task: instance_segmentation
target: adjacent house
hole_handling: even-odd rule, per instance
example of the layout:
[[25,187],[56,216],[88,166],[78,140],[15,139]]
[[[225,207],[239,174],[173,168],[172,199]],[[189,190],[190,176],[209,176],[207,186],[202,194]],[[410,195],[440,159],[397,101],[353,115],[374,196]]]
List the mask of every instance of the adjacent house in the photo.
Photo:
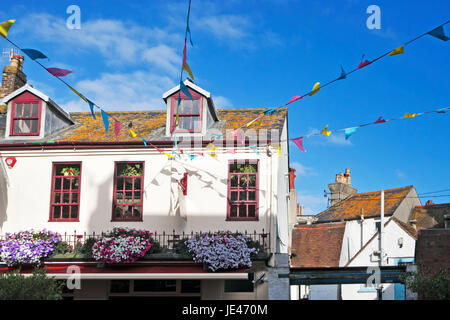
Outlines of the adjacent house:
[[[336,174],[336,182],[329,184],[331,195],[331,206],[326,210],[316,215],[312,224],[299,224],[295,226],[292,235],[292,251],[291,268],[324,268],[384,266],[393,266],[404,263],[413,263],[414,259],[415,241],[417,237],[416,231],[413,226],[408,223],[413,208],[420,204],[415,188],[411,186],[384,190],[383,263],[380,259],[381,191],[358,193],[356,189],[351,186],[350,172],[348,168],[345,173]],[[311,299],[377,299],[377,290],[362,284],[333,284],[329,285],[312,285],[308,288],[294,286],[291,291],[293,296],[304,298],[305,294]],[[383,284],[383,299],[404,299],[405,289],[401,284]]]
[[[109,129],[106,134],[100,113],[80,112],[68,112],[44,92],[28,84],[23,73],[23,57],[17,55],[11,58],[11,66],[5,67],[1,91],[0,121],[0,234],[29,229],[46,229],[58,232],[73,245],[118,226],[148,230],[165,246],[172,249],[173,243],[201,231],[231,230],[246,233],[260,245],[260,258],[255,260],[252,268],[210,273],[191,260],[183,260],[167,257],[140,261],[136,264],[111,267],[84,260],[62,260],[45,262],[50,274],[64,279],[67,266],[74,265],[81,267],[82,289],[68,294],[68,298],[103,299],[118,297],[176,297],[189,296],[204,299],[289,299],[289,282],[277,275],[288,270],[289,229],[288,220],[289,196],[288,115],[286,107],[268,115],[246,131],[244,145],[231,132],[264,112],[264,108],[216,109],[211,93],[188,80],[184,82],[194,100],[189,99],[177,86],[161,94],[167,109],[155,111],[124,111],[110,112]],[[113,117],[125,125],[116,138]],[[131,128],[148,142],[128,134]],[[181,97],[179,110],[174,106]]]

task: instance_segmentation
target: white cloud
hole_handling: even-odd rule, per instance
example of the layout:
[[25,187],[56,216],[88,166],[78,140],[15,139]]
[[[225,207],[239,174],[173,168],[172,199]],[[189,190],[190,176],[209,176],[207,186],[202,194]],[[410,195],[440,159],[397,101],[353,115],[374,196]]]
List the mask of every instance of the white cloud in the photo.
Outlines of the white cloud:
[[236,15],[218,15],[214,16],[204,17],[201,19],[196,20],[195,26],[204,30],[210,32],[218,38],[221,39],[227,38],[232,39],[240,39],[246,37],[248,34],[247,30],[250,24],[248,19],[242,16]]
[[396,178],[402,179],[406,178],[406,174],[402,171],[397,169],[395,172],[395,175],[398,177]]
[[214,104],[216,108],[217,109],[221,108],[232,107],[233,106],[230,100],[225,97],[221,96],[216,96],[218,97],[213,97]]
[[296,177],[304,176],[309,175],[317,175],[317,173],[312,168],[305,166],[298,162],[292,162],[290,167],[296,170],[295,173]]
[[297,190],[298,195],[298,199],[299,205],[304,207],[304,214],[307,215],[315,215],[327,209],[327,198],[320,196],[312,195],[305,191],[301,191]]

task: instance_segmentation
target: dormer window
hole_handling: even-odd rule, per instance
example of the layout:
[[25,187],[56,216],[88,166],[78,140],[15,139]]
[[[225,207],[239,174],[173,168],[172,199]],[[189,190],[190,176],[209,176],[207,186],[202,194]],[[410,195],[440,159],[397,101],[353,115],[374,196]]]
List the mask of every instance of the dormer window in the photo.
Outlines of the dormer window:
[[41,110],[41,101],[38,99],[34,100],[21,100],[13,101],[12,106],[10,133],[10,136],[36,136],[40,134]]
[[202,108],[202,101],[201,96],[192,92],[194,100],[190,99],[181,94],[181,99],[180,103],[178,107],[178,114],[179,122],[177,127],[176,125],[177,119],[177,115],[178,93],[172,97],[172,108],[171,127],[175,128],[175,132],[201,132]]

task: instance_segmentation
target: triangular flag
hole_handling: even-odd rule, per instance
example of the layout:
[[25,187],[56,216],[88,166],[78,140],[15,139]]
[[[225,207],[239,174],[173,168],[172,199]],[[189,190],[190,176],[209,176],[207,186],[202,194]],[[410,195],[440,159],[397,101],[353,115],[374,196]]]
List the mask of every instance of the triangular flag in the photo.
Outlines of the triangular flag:
[[72,71],[64,69],[56,68],[46,68],[47,71],[51,74],[56,77],[60,77],[65,76],[71,73],[72,73]]
[[30,59],[34,60],[39,59],[44,59],[48,57],[43,54],[43,53],[37,50],[33,49],[21,49]]
[[198,156],[199,155],[193,154],[188,154],[188,155],[191,161],[192,160],[194,159],[194,158]]
[[214,151],[216,150],[216,146],[214,144],[210,143],[206,146],[206,148],[207,150],[215,152]]
[[403,54],[404,52],[404,47],[403,45],[395,49],[388,54],[389,56],[393,56],[399,54]]
[[355,128],[348,128],[344,130],[345,136],[345,140],[347,140],[352,134],[356,132],[357,128],[358,127],[353,127]]
[[189,33],[189,37],[191,46],[193,46],[193,44],[191,36],[191,32],[188,24],[187,27],[187,32]]
[[87,98],[86,98],[80,93],[76,90],[66,83],[67,86],[75,93],[83,100],[87,103],[88,102]]
[[303,146],[303,137],[299,137],[301,138],[296,138],[291,140],[299,147],[302,152],[306,152],[306,151]]
[[122,125],[119,121],[115,120],[114,131],[116,138],[117,138],[122,126]]
[[147,146],[147,143],[145,139],[141,137],[140,137],[142,140],[145,146]]
[[290,99],[292,100],[288,100],[290,101],[284,105],[287,105],[298,100],[303,98],[303,97],[296,95],[295,96]]
[[259,119],[255,119],[246,124],[246,127],[248,127],[252,125],[252,124],[261,125],[261,123],[257,120]]
[[370,64],[371,64],[371,62],[367,60],[363,61],[364,60],[364,56],[363,54],[360,64],[358,65],[358,69],[362,68]]
[[137,136],[135,132],[131,129],[129,129],[129,131],[132,137],[135,138]]
[[227,153],[235,154],[236,153],[236,149],[234,148],[230,149],[227,149]]
[[185,94],[190,100],[194,100],[191,94],[188,89],[181,80],[180,84],[180,88],[181,92]]
[[373,123],[375,124],[384,123],[388,121],[384,120],[382,116],[381,116],[377,119],[377,121]]
[[428,33],[428,34],[437,38],[444,41],[448,41],[450,38],[445,35],[443,26],[442,25],[438,27],[429,32]]
[[94,112],[94,103],[89,100],[87,100],[91,111],[91,113],[94,119],[96,119]]
[[446,108],[442,108],[437,110],[436,112],[439,113],[447,113],[445,112],[450,111],[450,108],[448,107]]
[[101,110],[101,113],[103,121],[105,128],[107,134],[108,132],[109,126],[109,122],[108,115],[105,111]]
[[341,75],[336,79],[339,80],[346,79],[346,73],[341,65]]
[[275,110],[274,108],[271,108],[264,111],[265,116],[266,115],[273,113]]
[[412,114],[410,113],[405,113],[403,117],[406,118],[412,118],[416,116],[418,114],[414,113]]
[[191,76],[192,80],[195,80],[191,70],[188,64],[186,63],[184,63],[182,68]]
[[219,161],[218,157],[216,153],[213,153],[209,155],[211,156],[211,157],[218,161]]
[[255,152],[258,156],[259,154],[259,153],[257,149],[257,146],[255,145],[250,146],[248,147],[254,151],[252,152]]
[[165,152],[161,152],[169,158],[171,158],[173,157],[169,154]]
[[0,24],[0,35],[6,39],[7,37],[8,32],[10,28],[15,21],[16,20],[7,20],[9,21],[5,21],[1,23]]
[[233,137],[236,137],[237,141],[242,144],[245,144],[245,140],[241,129],[239,128],[234,130],[233,131]]
[[320,90],[320,82],[317,82],[313,87],[312,92],[307,95],[311,96],[314,95],[316,93]]
[[328,126],[327,124],[322,130],[320,133],[320,134],[328,136],[330,135],[332,131],[329,131],[327,130]]
[[182,65],[185,65],[187,60],[186,53],[186,38],[185,41],[183,52],[183,58]]
[[280,158],[281,154],[281,143],[272,143],[271,146],[277,149],[277,153]]

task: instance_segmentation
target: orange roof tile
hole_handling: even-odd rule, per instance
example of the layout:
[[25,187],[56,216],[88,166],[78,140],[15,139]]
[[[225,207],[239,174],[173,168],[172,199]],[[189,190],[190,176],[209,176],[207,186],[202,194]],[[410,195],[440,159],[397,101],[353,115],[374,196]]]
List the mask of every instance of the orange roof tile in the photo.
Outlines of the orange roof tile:
[[345,223],[325,223],[323,224],[301,225],[296,225],[292,232],[292,249],[291,268],[297,268],[301,267],[308,268],[331,267],[339,267],[340,258],[344,233],[345,231]]
[[[374,191],[376,192],[358,193],[350,196],[327,209],[316,216],[319,222],[326,221],[336,221],[360,218],[362,213],[366,217],[372,217],[379,216],[381,208],[380,204],[381,196],[381,191]],[[384,199],[385,215],[392,215],[403,200],[415,186],[408,186],[399,188],[384,190]]]

